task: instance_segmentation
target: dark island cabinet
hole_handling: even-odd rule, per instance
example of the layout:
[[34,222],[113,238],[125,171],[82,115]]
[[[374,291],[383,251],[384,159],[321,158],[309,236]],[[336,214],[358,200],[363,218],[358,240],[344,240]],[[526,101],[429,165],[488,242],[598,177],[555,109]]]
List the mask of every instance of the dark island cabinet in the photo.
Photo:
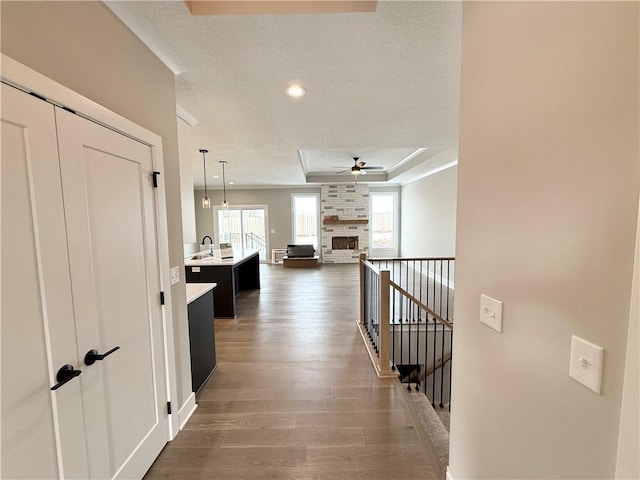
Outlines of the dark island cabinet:
[[197,396],[200,391],[216,367],[215,331],[214,324],[214,290],[209,290],[189,303],[188,309],[189,338],[191,357],[191,367],[192,387]]

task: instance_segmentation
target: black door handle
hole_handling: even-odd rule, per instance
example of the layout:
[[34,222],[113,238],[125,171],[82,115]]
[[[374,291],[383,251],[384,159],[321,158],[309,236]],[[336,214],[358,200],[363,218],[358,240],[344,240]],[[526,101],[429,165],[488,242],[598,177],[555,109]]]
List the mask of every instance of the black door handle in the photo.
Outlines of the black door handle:
[[103,354],[99,354],[98,351],[93,349],[87,352],[84,358],[84,363],[89,366],[93,364],[97,361],[101,361],[106,357],[118,350],[121,347],[117,346]]
[[56,390],[74,378],[80,375],[83,372],[80,370],[75,370],[73,366],[69,364],[66,364],[59,369],[56,375],[56,379],[58,383],[51,388],[52,391]]

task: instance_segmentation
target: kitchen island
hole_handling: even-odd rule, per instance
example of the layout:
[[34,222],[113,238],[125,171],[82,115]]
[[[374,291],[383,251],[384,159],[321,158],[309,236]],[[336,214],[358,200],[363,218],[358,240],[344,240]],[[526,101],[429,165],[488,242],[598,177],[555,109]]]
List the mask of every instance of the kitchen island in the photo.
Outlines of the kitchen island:
[[235,318],[237,315],[235,298],[242,290],[260,289],[259,254],[258,250],[233,249],[233,258],[222,259],[220,249],[213,249],[212,255],[202,257],[198,255],[189,259],[185,260],[185,277],[187,283],[216,283],[217,286],[214,291],[216,317],[225,318]]
[[188,316],[192,387],[197,396],[200,391],[217,366],[215,344],[214,309],[214,295],[212,291],[217,287],[215,283],[186,284]]

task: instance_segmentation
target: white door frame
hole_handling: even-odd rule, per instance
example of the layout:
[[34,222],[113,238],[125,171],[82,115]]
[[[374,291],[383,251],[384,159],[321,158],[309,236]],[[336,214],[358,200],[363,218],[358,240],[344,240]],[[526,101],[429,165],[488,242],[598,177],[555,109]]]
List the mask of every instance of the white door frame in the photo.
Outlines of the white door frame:
[[[158,243],[158,262],[160,274],[160,289],[167,293],[171,291],[169,269],[168,236],[164,179],[162,140],[160,136],[111,111],[5,55],[1,54],[2,71],[0,73],[2,80],[28,93],[35,93],[51,103],[72,111],[81,116],[150,146],[151,150],[153,170],[161,173],[157,175],[156,204],[156,231]],[[171,295],[167,294],[162,311],[165,371],[163,375],[167,394],[167,400],[176,405],[176,413],[168,415],[169,440],[175,438],[180,427],[177,411],[177,384]]]

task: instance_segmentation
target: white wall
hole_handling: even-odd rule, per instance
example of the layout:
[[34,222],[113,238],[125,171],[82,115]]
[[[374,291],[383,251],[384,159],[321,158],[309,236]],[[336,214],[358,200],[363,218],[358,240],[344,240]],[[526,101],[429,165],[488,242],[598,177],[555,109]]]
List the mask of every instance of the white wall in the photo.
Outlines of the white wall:
[[[456,281],[450,473],[454,479],[579,478],[613,478],[615,473],[620,412],[624,378],[638,207],[639,89],[638,2],[466,2],[463,8],[463,29],[456,255]],[[597,395],[568,377],[569,350],[572,333],[605,348],[602,395]],[[505,302],[502,335],[479,323],[479,297],[482,292]]]
[[[164,166],[163,176],[166,192],[170,264],[184,269],[182,231],[180,183],[176,118],[175,77],[147,47],[120,22],[102,2],[0,2],[2,24],[0,45],[3,53],[107,108],[161,136],[163,144]],[[178,392],[177,404],[182,405],[191,395],[185,284],[181,282],[171,288]]]
[[401,190],[401,242],[400,255],[406,257],[449,257],[455,255],[457,176],[457,167],[455,166],[403,186]]

